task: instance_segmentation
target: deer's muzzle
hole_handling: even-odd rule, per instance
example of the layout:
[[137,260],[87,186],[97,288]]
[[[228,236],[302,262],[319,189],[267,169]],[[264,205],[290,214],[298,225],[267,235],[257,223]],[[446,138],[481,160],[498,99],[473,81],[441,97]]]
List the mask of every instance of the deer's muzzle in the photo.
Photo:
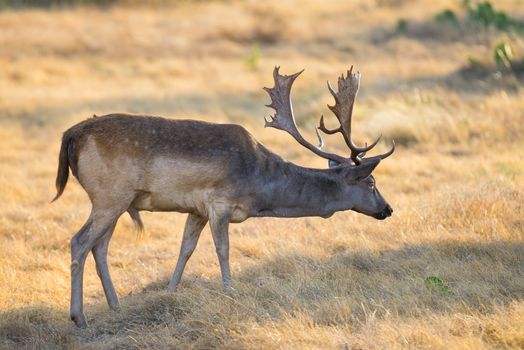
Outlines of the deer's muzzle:
[[388,204],[386,204],[386,206],[382,211],[378,213],[374,216],[376,219],[383,220],[391,216],[393,212],[393,211],[392,207]]

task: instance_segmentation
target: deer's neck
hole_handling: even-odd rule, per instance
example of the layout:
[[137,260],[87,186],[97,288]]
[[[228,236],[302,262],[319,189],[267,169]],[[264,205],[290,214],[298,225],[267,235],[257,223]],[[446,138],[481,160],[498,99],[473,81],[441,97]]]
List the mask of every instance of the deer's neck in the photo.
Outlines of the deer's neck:
[[349,209],[351,205],[349,198],[345,198],[342,183],[340,169],[317,169],[305,168],[278,158],[269,160],[261,178],[260,190],[257,197],[255,216],[266,217],[294,217],[313,216],[330,217],[334,212]]

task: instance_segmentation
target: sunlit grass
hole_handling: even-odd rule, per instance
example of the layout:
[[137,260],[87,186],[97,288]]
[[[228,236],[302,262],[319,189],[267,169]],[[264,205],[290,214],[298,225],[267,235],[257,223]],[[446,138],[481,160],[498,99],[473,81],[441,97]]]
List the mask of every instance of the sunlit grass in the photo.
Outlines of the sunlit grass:
[[[434,14],[456,3],[443,0],[429,3],[420,1],[301,2],[281,1],[265,5],[249,2],[186,2],[170,7],[75,8],[58,11],[26,10],[0,13],[0,221],[0,348],[316,348],[320,349],[417,348],[466,349],[524,347],[524,160],[523,156],[524,100],[520,81],[513,77],[462,77],[459,72],[469,57],[489,54],[500,33],[461,33],[463,41],[453,40],[443,31],[427,31]],[[163,293],[176,262],[185,216],[177,213],[144,213],[146,235],[138,237],[128,216],[121,217],[110,247],[110,268],[123,309],[117,313],[109,311],[91,257],[86,265],[84,297],[90,329],[78,331],[69,320],[69,239],[82,225],[90,210],[88,197],[73,178],[60,200],[52,204],[60,136],[67,127],[92,115],[121,111],[239,123],[275,152],[304,166],[325,167],[326,163],[295,144],[287,134],[262,127],[268,98],[260,88],[270,85],[273,65],[281,65],[284,74],[306,68],[293,93],[296,116],[304,134],[314,141],[314,127],[323,113],[329,128],[336,122],[325,105],[332,102],[324,80],[334,81],[351,63],[364,74],[355,110],[355,139],[361,144],[383,133],[385,142],[377,147],[384,150],[392,138],[399,144],[397,152],[375,170],[378,187],[395,210],[393,217],[382,223],[352,212],[338,213],[329,219],[253,219],[231,227],[231,262],[236,291],[231,295],[222,294],[218,263],[208,227],[188,265],[180,288],[174,296]],[[342,140],[336,136],[324,138],[330,150],[345,152]],[[402,17],[417,25],[405,34],[397,33],[395,26]],[[522,16],[522,7],[509,0],[503,9]],[[258,48],[256,64],[245,64],[254,47]],[[515,37],[517,48],[523,41]]]

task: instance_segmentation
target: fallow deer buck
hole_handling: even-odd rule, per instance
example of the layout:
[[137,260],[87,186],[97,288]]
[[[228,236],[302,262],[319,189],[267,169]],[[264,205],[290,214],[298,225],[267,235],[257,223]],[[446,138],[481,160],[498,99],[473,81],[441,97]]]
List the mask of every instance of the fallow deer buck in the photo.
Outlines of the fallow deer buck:
[[371,174],[380,161],[394,152],[394,145],[388,153],[364,159],[364,154],[375,146],[378,140],[365,147],[357,147],[351,139],[351,121],[354,102],[360,83],[360,73],[353,74],[352,69],[338,79],[338,93],[328,86],[336,104],[329,106],[341,125],[334,130],[326,129],[322,116],[317,132],[321,144],[320,130],[327,134],[341,133],[351,153],[348,158],[324,151],[304,139],[297,129],[290,99],[291,86],[301,72],[291,75],[280,75],[277,66],[274,70],[274,88],[265,88],[271,98],[269,106],[277,112],[264,125],[286,131],[299,143],[317,155],[330,161],[330,169],[314,169],[298,166],[283,159],[258,142],[243,127],[232,124],[215,124],[192,120],[171,120],[158,117],[115,114],[92,118],[79,123],[66,131],[62,139],[56,183],[57,193],[55,200],[63,193],[69,174],[69,167],[92,201],[92,211],[85,224],[71,240],[71,318],[79,328],[87,326],[83,311],[83,274],[85,261],[90,250],[93,254],[98,272],[110,309],[118,309],[119,303],[109,273],[107,259],[108,245],[119,217],[127,211],[138,226],[143,227],[138,211],[175,211],[189,214],[185,225],[180,252],[175,270],[167,289],[173,292],[179,283],[186,264],[194,250],[202,230],[209,221],[219,261],[224,289],[231,289],[228,224],[241,222],[250,217],[294,217],[317,216],[327,218],[337,211],[352,210],[382,220],[390,216],[393,210],[379,193]]

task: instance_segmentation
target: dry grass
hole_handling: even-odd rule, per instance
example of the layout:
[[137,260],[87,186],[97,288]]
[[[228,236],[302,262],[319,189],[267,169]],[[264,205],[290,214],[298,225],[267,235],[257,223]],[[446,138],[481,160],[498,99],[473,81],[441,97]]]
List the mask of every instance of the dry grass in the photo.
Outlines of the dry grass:
[[[457,75],[469,56],[487,57],[500,33],[462,33],[459,39],[431,23],[433,14],[457,4],[453,1],[412,1],[298,2],[282,0],[264,5],[254,2],[184,2],[174,7],[140,8],[129,6],[105,9],[81,8],[58,11],[26,10],[0,13],[0,245],[0,348],[27,349],[82,348],[315,348],[322,349],[417,348],[448,349],[524,348],[524,96],[520,82],[509,76],[486,80]],[[231,261],[237,292],[225,296],[221,291],[218,264],[207,227],[186,271],[180,290],[172,296],[162,292],[176,262],[184,216],[179,214],[144,214],[147,232],[141,239],[134,236],[130,219],[121,218],[110,248],[110,265],[123,310],[117,314],[108,310],[92,259],[88,260],[85,278],[86,314],[92,326],[87,330],[76,330],[68,319],[69,287],[69,238],[84,223],[90,203],[78,184],[71,181],[62,199],[52,204],[60,134],[65,128],[95,113],[122,111],[198,117],[204,120],[241,123],[272,149],[299,164],[324,167],[324,163],[293,143],[285,133],[261,128],[267,98],[260,88],[271,83],[271,69],[278,63],[286,73],[306,67],[307,71],[296,84],[295,105],[303,131],[314,140],[313,125],[330,100],[323,81],[334,78],[351,63],[364,73],[356,114],[357,140],[364,141],[382,132],[402,145],[396,154],[375,171],[379,187],[396,211],[394,217],[382,223],[353,213],[340,213],[329,219],[254,219],[231,227]],[[406,34],[395,33],[396,22],[403,17],[417,24]],[[515,16],[524,16],[518,1],[507,1],[502,5]],[[424,280],[437,275],[449,288],[427,288]],[[254,66],[245,63],[254,45],[260,46],[261,56]],[[333,138],[327,138],[332,149],[342,151],[342,144]]]

